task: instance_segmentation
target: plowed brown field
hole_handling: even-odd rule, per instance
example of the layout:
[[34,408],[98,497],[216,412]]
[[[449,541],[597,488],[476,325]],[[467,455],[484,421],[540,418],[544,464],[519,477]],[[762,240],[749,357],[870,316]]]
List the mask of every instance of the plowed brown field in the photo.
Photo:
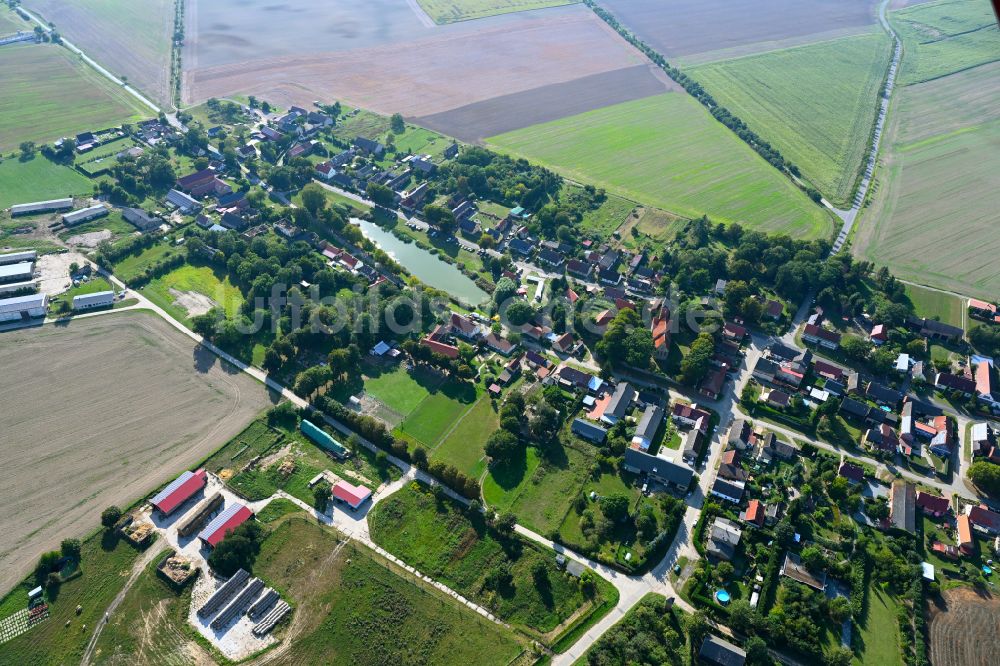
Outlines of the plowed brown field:
[[930,653],[931,663],[937,666],[995,666],[998,662],[998,643],[1000,639],[1000,598],[993,596],[982,596],[970,588],[956,588],[943,592],[946,607],[942,610],[931,605],[929,628]]

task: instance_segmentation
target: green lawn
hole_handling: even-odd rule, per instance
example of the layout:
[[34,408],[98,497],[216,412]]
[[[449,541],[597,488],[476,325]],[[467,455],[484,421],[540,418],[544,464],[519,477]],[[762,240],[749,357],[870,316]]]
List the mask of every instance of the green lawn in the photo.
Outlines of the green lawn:
[[913,304],[916,316],[937,319],[943,322],[962,327],[964,322],[965,306],[963,300],[954,295],[909,284],[905,285],[907,296]]
[[691,68],[689,74],[702,83],[718,102],[746,122],[748,126],[777,148],[833,203],[843,207],[851,201],[856,180],[867,152],[868,142],[877,114],[877,100],[891,55],[891,41],[882,30],[871,33],[733,59]]
[[56,164],[37,154],[33,159],[23,162],[16,158],[4,159],[0,164],[0,208],[6,208],[14,204],[59,198],[89,193],[93,190],[88,179],[69,167]]
[[1000,31],[990,3],[985,0],[939,0],[906,8],[890,13],[890,20],[903,41],[904,55],[899,77],[899,84],[906,85],[930,80],[1000,59]]
[[0,151],[10,150],[27,140],[44,143],[87,130],[103,129],[149,116],[148,111],[130,94],[115,86],[64,48],[51,44],[20,43],[4,46],[0,54],[0,79],[3,83],[4,93],[0,98]]
[[873,585],[869,591],[868,612],[866,621],[860,632],[860,643],[862,647],[859,657],[854,658],[856,664],[877,664],[885,666],[902,664],[897,617],[897,603],[888,593],[884,592],[877,586]]
[[573,179],[591,183],[625,197],[689,217],[708,215],[715,221],[738,222],[762,231],[779,231],[803,238],[826,237],[832,228],[830,216],[706,111],[696,100],[683,93],[669,93],[615,105],[489,138],[488,145],[550,167]]
[[[551,632],[578,609],[590,603],[578,586],[576,579],[556,568],[555,553],[515,537],[507,542],[485,525],[481,514],[470,515],[450,500],[437,501],[426,486],[413,483],[376,505],[368,517],[373,540],[404,561],[469,598],[488,607],[501,618],[514,625],[539,634]],[[509,566],[513,579],[493,593],[483,587],[488,574],[498,566]],[[533,576],[532,567],[538,562],[545,564],[544,582],[540,584]]]
[[431,458],[444,462],[477,479],[485,465],[484,445],[489,435],[499,428],[499,419],[490,397],[483,396],[477,402],[462,418],[452,431],[446,436],[432,453]]
[[480,18],[502,14],[572,4],[578,0],[418,0],[420,5],[436,23],[443,24]]
[[184,253],[185,249],[162,242],[146,249],[137,255],[126,257],[114,265],[114,273],[118,278],[127,283],[142,274],[145,269],[155,263],[175,254]]
[[[0,664],[57,664],[79,663],[94,626],[103,616],[105,609],[121,589],[140,553],[122,539],[100,533],[83,542],[80,567],[81,575],[61,584],[56,592],[47,593],[51,616],[27,632],[7,642],[0,644]],[[0,616],[6,617],[16,610],[27,607],[27,592],[36,585],[32,578],[17,586],[0,601]],[[75,610],[78,605],[83,609],[78,615]]]
[[473,386],[465,384],[448,383],[444,384],[436,391],[427,396],[409,415],[400,426],[400,431],[430,449],[435,448],[455,421],[470,408],[477,397]]
[[75,236],[106,230],[111,231],[113,240],[132,234],[136,231],[135,227],[126,221],[119,211],[113,210],[107,216],[66,229],[58,234],[59,238],[65,241]]
[[[363,214],[372,209],[368,206],[348,197],[324,188],[322,192],[332,207],[341,206],[347,206],[352,212],[352,214],[359,215]],[[298,205],[301,205],[301,198],[300,193],[292,197],[292,201]]]
[[227,275],[210,267],[186,264],[147,284],[142,291],[149,299],[167,311],[174,317],[183,322],[190,322],[189,312],[182,306],[175,303],[176,299],[184,292],[194,292],[210,298],[215,304],[223,307],[228,317],[232,318],[238,314],[245,299],[240,290],[231,284]]
[[430,389],[436,388],[440,383],[440,379],[432,374],[424,372],[418,369],[410,373],[402,364],[390,371],[365,379],[364,388],[367,393],[404,417],[413,412],[421,402],[430,395]]
[[271,523],[286,515],[302,511],[302,509],[294,502],[285,498],[280,497],[268,503],[265,507],[255,514],[256,520],[262,523]]
[[76,296],[112,290],[112,286],[110,282],[104,278],[99,277],[82,283],[54,297],[50,301],[50,308],[52,312],[57,313],[61,311],[70,312],[73,298]]
[[288,663],[403,664],[470,663],[503,666],[513,661],[522,651],[521,639],[509,630],[490,622],[429,586],[401,573],[368,549],[349,544],[341,549],[336,533],[304,518],[290,518],[265,539],[253,571],[294,606],[298,625],[287,656]]
[[605,201],[595,210],[586,211],[579,225],[583,230],[595,232],[603,238],[609,238],[621,225],[636,205],[632,202],[610,194]]
[[440,157],[445,149],[453,143],[452,139],[427,129],[410,125],[407,125],[404,133],[395,136],[394,143],[397,153],[428,154],[434,157]]

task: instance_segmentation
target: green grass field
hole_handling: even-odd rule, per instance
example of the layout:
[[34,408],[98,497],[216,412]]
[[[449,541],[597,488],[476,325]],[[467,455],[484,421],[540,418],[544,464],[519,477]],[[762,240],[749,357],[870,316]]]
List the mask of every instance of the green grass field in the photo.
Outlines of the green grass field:
[[1000,31],[990,3],[986,0],[940,0],[914,6],[890,13],[890,21],[897,30],[904,44],[904,55],[898,82],[905,85],[931,80],[983,64],[1000,60]]
[[170,256],[180,253],[185,253],[184,249],[173,246],[164,242],[152,246],[137,255],[126,257],[114,265],[114,274],[126,283],[138,276],[149,266]]
[[707,213],[714,221],[739,222],[755,229],[806,238],[827,237],[833,227],[830,216],[719,122],[715,121],[697,101],[682,93],[668,93],[599,109],[489,138],[491,147],[533,160],[578,181],[589,182],[625,197],[693,218]]
[[854,238],[855,253],[878,264],[888,266],[898,277],[967,295],[989,299],[1000,293],[1000,265],[995,261],[1000,245],[1000,227],[996,223],[996,210],[1000,209],[1000,192],[994,174],[1000,171],[1000,152],[995,148],[1000,142],[1000,63],[994,63],[925,83],[899,88],[887,132],[888,148],[876,173],[874,195]]
[[58,233],[59,238],[65,241],[70,238],[84,234],[107,230],[112,232],[112,239],[116,240],[121,237],[135,232],[135,227],[126,221],[119,211],[113,210],[107,216],[69,228]]
[[440,378],[417,370],[409,372],[402,364],[394,369],[376,376],[367,378],[364,383],[365,391],[391,409],[397,412],[404,417],[413,412],[422,401],[430,395],[430,389],[435,389],[440,383]]
[[907,296],[913,304],[916,316],[934,319],[960,327],[964,326],[965,314],[965,305],[963,300],[951,294],[924,288],[915,285],[905,284]]
[[445,383],[436,391],[429,394],[407,417],[400,426],[400,431],[429,449],[435,448],[456,420],[470,408],[477,398],[474,386]]
[[224,469],[237,469],[248,463],[250,459],[269,451],[284,438],[282,433],[269,427],[263,420],[254,420],[245,429],[212,455],[203,465],[207,470],[217,475]]
[[[122,539],[100,533],[83,541],[81,554],[80,575],[61,584],[58,589],[47,593],[51,616],[25,633],[0,645],[0,664],[58,664],[78,663],[93,631],[82,629],[85,624],[91,630],[103,616],[105,609],[122,588],[124,583],[140,553]],[[0,601],[0,617],[6,617],[15,611],[27,607],[28,591],[36,585],[33,578],[18,586]],[[75,610],[78,604],[83,608],[78,615]]]
[[[578,609],[590,603],[580,590],[575,579],[555,567],[555,553],[516,538],[514,548],[505,547],[500,537],[485,525],[481,515],[470,516],[448,499],[438,502],[427,487],[411,484],[375,506],[368,519],[374,541],[404,561],[469,598],[487,606],[507,622],[542,635],[551,632]],[[492,568],[503,565],[510,566],[513,581],[494,592],[484,589],[484,581]],[[538,584],[533,578],[532,568],[537,561],[546,564],[545,584]]]
[[211,267],[186,264],[149,283],[142,290],[145,295],[180,321],[190,322],[189,311],[175,302],[179,294],[174,292],[194,292],[210,298],[215,304],[223,307],[228,317],[234,317],[239,311],[245,299],[239,289],[231,284],[227,275],[213,271]]
[[891,41],[882,31],[718,62],[690,69],[689,74],[702,83],[718,102],[740,117],[757,133],[779,149],[826,198],[838,206],[844,206],[850,202],[876,116],[877,99],[891,55]]
[[37,154],[33,159],[23,162],[16,158],[4,159],[0,164],[0,208],[6,208],[14,204],[59,198],[92,192],[92,186],[89,180],[69,167],[56,164]]
[[146,110],[129,94],[114,86],[106,79],[74,57],[67,49],[51,44],[22,43],[4,46],[0,54],[0,78],[4,83],[5,94],[0,97],[0,150],[5,151],[15,148],[23,141],[49,142],[87,130],[102,129],[146,117]]
[[502,14],[572,4],[578,0],[418,0],[419,4],[436,23],[443,24],[480,18]]
[[337,534],[306,519],[294,517],[280,524],[265,540],[253,571],[293,603],[299,624],[286,661],[303,664],[332,663],[370,664],[451,663],[478,663],[502,666],[514,660],[522,651],[521,641],[514,633],[483,618],[434,589],[392,569],[389,564],[365,548],[349,544],[339,551]]
[[608,195],[605,201],[596,210],[589,210],[584,214],[580,224],[581,229],[595,233],[604,238],[608,238],[621,226],[635,206],[634,202],[612,195]]
[[877,664],[891,666],[902,664],[900,649],[898,623],[896,618],[898,605],[892,597],[874,586],[869,591],[868,613],[866,620],[860,631],[861,657],[855,657],[855,664]]
[[499,428],[499,419],[490,398],[483,396],[475,404],[461,419],[451,432],[443,439],[431,455],[431,459],[438,460],[454,466],[461,471],[475,478],[479,476],[485,466],[484,454],[484,445],[489,435]]

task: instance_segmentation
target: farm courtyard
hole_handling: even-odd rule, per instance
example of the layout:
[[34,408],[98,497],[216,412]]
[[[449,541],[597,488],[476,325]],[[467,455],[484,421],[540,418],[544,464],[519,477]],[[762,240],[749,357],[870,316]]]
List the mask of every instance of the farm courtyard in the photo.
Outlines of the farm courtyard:
[[6,379],[0,393],[4,406],[0,418],[5,464],[0,480],[0,558],[0,587],[9,588],[33,567],[39,552],[57,547],[62,538],[83,536],[97,527],[100,513],[109,504],[127,505],[197,463],[238,432],[271,402],[264,388],[245,375],[224,369],[213,354],[199,349],[157,317],[145,313],[131,312],[76,320],[68,324],[19,329],[0,335],[0,363]]

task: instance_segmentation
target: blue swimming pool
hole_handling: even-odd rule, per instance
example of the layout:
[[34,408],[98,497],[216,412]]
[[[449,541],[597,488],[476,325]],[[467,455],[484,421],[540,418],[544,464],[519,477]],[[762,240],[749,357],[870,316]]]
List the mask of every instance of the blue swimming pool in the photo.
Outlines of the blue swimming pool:
[[724,605],[728,604],[731,598],[729,593],[725,590],[718,590],[715,594],[716,599],[719,603]]

